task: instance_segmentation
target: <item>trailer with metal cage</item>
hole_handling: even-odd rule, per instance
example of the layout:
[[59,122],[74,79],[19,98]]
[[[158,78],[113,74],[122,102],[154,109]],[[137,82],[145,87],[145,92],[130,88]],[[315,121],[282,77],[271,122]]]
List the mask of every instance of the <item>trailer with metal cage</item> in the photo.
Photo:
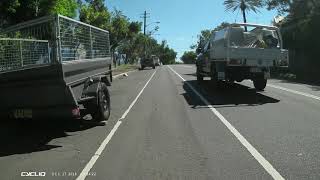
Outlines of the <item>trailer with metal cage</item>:
[[109,32],[105,30],[59,15],[44,17],[26,22],[4,29],[0,33],[0,42],[0,117],[24,119],[28,118],[36,119],[45,117],[78,118],[87,114],[91,114],[92,118],[98,121],[107,120],[110,115],[110,96],[107,86],[111,86],[112,76],[112,62],[110,52]]

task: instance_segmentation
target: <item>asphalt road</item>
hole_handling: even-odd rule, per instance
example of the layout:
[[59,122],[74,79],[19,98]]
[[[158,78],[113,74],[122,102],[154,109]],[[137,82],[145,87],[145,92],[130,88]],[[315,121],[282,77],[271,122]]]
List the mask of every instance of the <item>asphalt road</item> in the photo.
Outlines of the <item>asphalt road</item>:
[[[87,122],[81,123],[59,120],[44,120],[40,122],[28,121],[4,121],[0,128],[0,179],[99,179],[103,180],[124,179],[272,179],[320,179],[320,139],[320,87],[277,80],[270,80],[267,89],[262,92],[256,92],[253,88],[252,83],[247,81],[233,85],[227,85],[218,91],[211,86],[209,81],[199,84],[195,79],[195,67],[190,65],[159,66],[156,70],[150,69],[130,73],[128,77],[121,77],[115,80],[110,89],[112,104],[112,112],[109,122],[98,124]],[[21,172],[46,172],[46,177],[21,177]]]

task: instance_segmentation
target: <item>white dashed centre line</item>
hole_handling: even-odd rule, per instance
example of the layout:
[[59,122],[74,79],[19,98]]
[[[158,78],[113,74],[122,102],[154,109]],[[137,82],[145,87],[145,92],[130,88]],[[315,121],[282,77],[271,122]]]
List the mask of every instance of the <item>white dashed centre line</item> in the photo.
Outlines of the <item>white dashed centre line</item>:
[[171,71],[175,73],[178,77],[182,79],[184,83],[186,83],[189,87],[207,106],[219,119],[239,141],[249,152],[258,162],[274,179],[278,180],[282,180],[284,179],[276,169],[256,150],[244,137],[231,123],[225,119],[223,115],[214,108],[193,86],[189,83],[179,74],[169,66],[168,66]]
[[101,144],[95,153],[77,178],[76,180],[84,180],[87,176],[94,165],[111,139],[121,124],[123,119],[125,118],[137,101],[139,97],[140,97],[144,90],[152,79],[155,74],[158,71],[156,70],[151,76],[147,82],[130,105],[128,108],[121,117],[116,123],[112,130],[110,132]]

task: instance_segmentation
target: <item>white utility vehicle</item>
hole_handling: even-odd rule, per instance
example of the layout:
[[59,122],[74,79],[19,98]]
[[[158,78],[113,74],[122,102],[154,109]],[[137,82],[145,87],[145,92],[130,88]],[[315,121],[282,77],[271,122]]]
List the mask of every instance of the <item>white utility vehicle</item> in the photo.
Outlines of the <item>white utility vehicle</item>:
[[[228,26],[228,27],[216,32],[213,32],[209,40],[204,47],[198,49],[198,55],[196,64],[197,68],[197,80],[202,81],[204,77],[210,77],[214,85],[219,85],[222,81],[233,82],[235,81],[240,82],[246,79],[252,80],[256,89],[259,90],[263,90],[266,86],[267,80],[270,76],[270,67],[275,66],[288,66],[288,50],[283,49],[281,33],[277,27],[271,26],[253,24],[235,23]],[[247,26],[248,32],[244,31]]]

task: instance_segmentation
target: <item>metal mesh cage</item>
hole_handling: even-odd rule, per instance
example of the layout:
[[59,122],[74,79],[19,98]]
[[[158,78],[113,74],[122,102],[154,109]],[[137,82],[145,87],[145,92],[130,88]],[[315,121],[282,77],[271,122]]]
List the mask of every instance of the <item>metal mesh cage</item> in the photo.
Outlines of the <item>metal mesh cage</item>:
[[59,16],[60,41],[61,49],[61,55],[62,61],[67,61],[85,59],[89,59],[104,58],[110,56],[109,45],[109,35],[108,31],[100,29],[94,27],[74,20],[66,17]]
[[41,65],[50,63],[49,48],[48,41],[35,40],[19,39],[10,39],[2,38],[0,41],[0,72],[5,71],[10,71],[23,68],[28,66],[35,65]]
[[[0,42],[2,44],[0,52],[0,65],[1,71],[20,68],[29,65],[36,65],[40,57],[47,57],[47,59],[51,59],[51,61],[41,61],[48,63],[59,63],[76,60],[90,60],[100,58],[105,58],[110,57],[109,32],[64,16],[59,15],[55,16],[48,16],[22,23],[13,26],[1,31],[1,35],[8,39],[2,39]],[[7,38],[13,38],[11,40]]]

